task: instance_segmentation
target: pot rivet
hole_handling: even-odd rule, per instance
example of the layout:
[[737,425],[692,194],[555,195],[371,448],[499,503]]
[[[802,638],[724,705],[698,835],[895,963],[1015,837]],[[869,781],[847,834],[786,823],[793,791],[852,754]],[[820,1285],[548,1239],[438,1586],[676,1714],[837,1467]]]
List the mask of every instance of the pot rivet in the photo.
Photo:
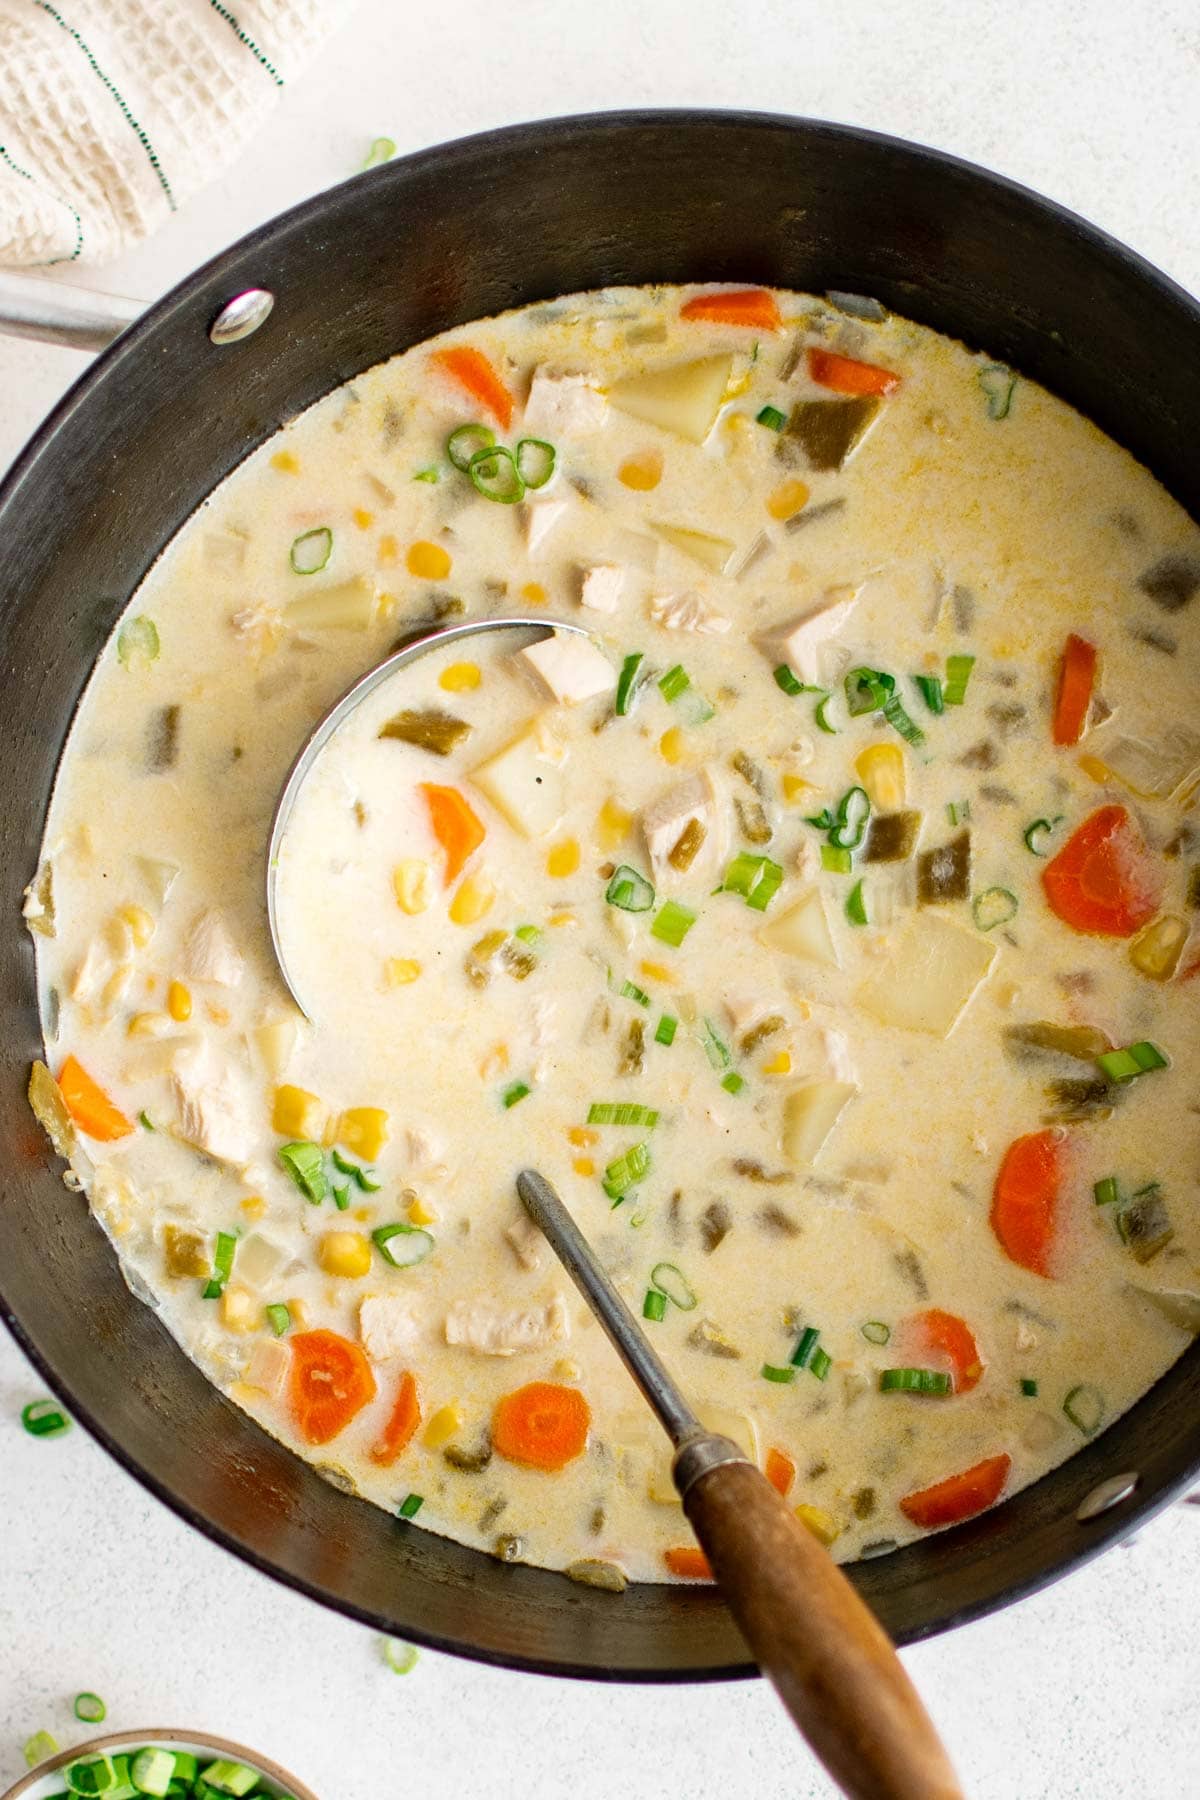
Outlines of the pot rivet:
[[274,307],[274,296],[270,291],[254,288],[242,292],[229,301],[220,311],[209,328],[209,337],[214,344],[221,346],[237,342],[254,333],[267,319]]
[[1078,1522],[1087,1522],[1100,1516],[1130,1497],[1139,1485],[1140,1477],[1139,1472],[1125,1472],[1106,1479],[1095,1486],[1080,1503],[1076,1510],[1075,1516]]

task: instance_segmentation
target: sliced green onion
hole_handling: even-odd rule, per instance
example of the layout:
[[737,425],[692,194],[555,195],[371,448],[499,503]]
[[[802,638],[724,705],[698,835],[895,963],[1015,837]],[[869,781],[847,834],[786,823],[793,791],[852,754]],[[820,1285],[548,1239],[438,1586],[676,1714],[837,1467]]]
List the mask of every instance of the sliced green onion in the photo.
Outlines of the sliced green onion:
[[101,1697],[89,1691],[84,1691],[75,1696],[73,1707],[75,1717],[82,1722],[91,1724],[103,1722],[107,1715],[107,1709],[105,1703]]
[[212,1274],[202,1291],[202,1297],[208,1299],[220,1298],[231,1274],[238,1240],[238,1233],[217,1232],[214,1252]]
[[506,1111],[510,1109],[530,1094],[532,1090],[529,1084],[522,1081],[516,1081],[508,1086],[501,1094],[502,1105]]
[[239,1800],[248,1795],[260,1779],[258,1773],[247,1765],[229,1759],[222,1759],[209,1765],[203,1770],[201,1783],[197,1786],[206,1796],[209,1790],[232,1796]]
[[403,1519],[410,1519],[415,1517],[420,1510],[424,1502],[424,1496],[415,1492],[410,1492],[401,1503],[398,1509],[398,1516]]
[[869,1342],[878,1346],[884,1346],[890,1341],[891,1331],[889,1326],[881,1321],[868,1321],[861,1328],[862,1336]]
[[644,1007],[650,1007],[650,997],[646,992],[630,980],[625,979],[619,991],[620,997],[629,999]]
[[775,407],[770,405],[765,405],[756,416],[756,422],[777,433],[782,431],[786,423],[786,414]]
[[656,1322],[661,1322],[665,1316],[667,1304],[667,1294],[650,1288],[645,1292],[642,1311],[643,1318]]
[[387,1262],[393,1267],[409,1268],[425,1260],[435,1247],[435,1240],[429,1232],[408,1224],[397,1222],[378,1227],[371,1234],[372,1239]]
[[498,503],[510,505],[518,503],[525,495],[526,485],[517,467],[512,451],[502,445],[493,445],[489,448],[478,451],[471,459],[467,471],[473,486],[482,496]]
[[762,1378],[777,1384],[790,1384],[796,1379],[796,1369],[789,1366],[782,1367],[765,1363],[761,1367],[760,1373]]
[[824,871],[836,873],[850,873],[852,866],[852,854],[849,849],[835,846],[831,844],[823,844],[821,848],[821,864]]
[[[140,1750],[134,1757],[130,1766],[130,1778],[136,1790],[140,1793],[156,1796],[160,1800],[167,1795],[170,1784],[175,1775],[176,1760],[174,1754],[161,1748],[147,1747]],[[206,1769],[205,1778],[209,1775]]]
[[1169,1060],[1153,1043],[1142,1041],[1129,1046],[1100,1054],[1095,1060],[1103,1072],[1111,1081],[1124,1082],[1146,1073],[1169,1067]]
[[542,929],[532,924],[524,924],[515,928],[514,936],[523,942],[531,946],[535,946],[540,943],[544,935]]
[[608,904],[627,912],[638,913],[650,910],[655,903],[655,891],[651,882],[630,866],[620,865],[611,878],[605,892],[605,899]]
[[355,1171],[355,1179],[360,1190],[369,1193],[378,1192],[382,1186],[382,1182],[374,1170],[360,1166]]
[[143,1110],[138,1115],[139,1122],[144,1129],[152,1132],[156,1129],[147,1112]]
[[1065,1415],[1085,1437],[1091,1437],[1098,1430],[1104,1416],[1105,1404],[1103,1395],[1097,1388],[1089,1384],[1080,1384],[1069,1391],[1062,1404],[1062,1409]]
[[668,899],[661,908],[650,927],[650,935],[671,947],[678,948],[696,921],[698,915],[691,909],[674,899]]
[[657,1043],[668,1047],[673,1043],[678,1025],[678,1019],[673,1016],[665,1014],[660,1017],[654,1036]]
[[682,665],[676,664],[659,678],[658,686],[663,698],[669,703],[673,703],[690,687],[690,679]]
[[722,1078],[721,1087],[732,1095],[737,1095],[743,1090],[746,1084],[745,1079],[741,1074],[735,1071],[730,1071]]
[[189,1790],[196,1781],[199,1770],[197,1757],[187,1752],[176,1752],[174,1757],[175,1767],[172,1783],[172,1787],[179,1786]]
[[685,722],[690,725],[702,724],[714,716],[716,710],[705,697],[692,686],[690,679],[682,665],[676,664],[659,679],[658,686],[663,697],[679,711]]
[[647,1174],[651,1165],[649,1144],[641,1143],[632,1147],[606,1167],[602,1179],[603,1190],[611,1201],[618,1202]]
[[371,144],[365,160],[361,165],[362,171],[384,164],[396,155],[397,143],[389,137],[377,137]]
[[436,466],[430,465],[414,473],[411,479],[416,482],[431,484],[437,484],[440,478],[439,470]]
[[990,931],[1014,918],[1018,910],[1018,898],[1009,890],[998,886],[984,890],[973,898],[972,913],[977,928],[985,932]]
[[522,438],[517,442],[514,453],[516,469],[526,488],[535,491],[546,485],[554,474],[556,463],[556,449],[550,442],[534,438]]
[[71,1421],[51,1399],[41,1399],[28,1404],[22,1409],[21,1418],[24,1429],[34,1437],[54,1437],[63,1435],[70,1427]]
[[23,1748],[23,1754],[27,1767],[31,1769],[57,1753],[60,1747],[58,1743],[50,1733],[44,1730],[39,1730],[28,1739]]
[[590,1105],[586,1121],[588,1125],[599,1125],[640,1126],[651,1129],[657,1125],[660,1116],[658,1111],[644,1105],[633,1103],[595,1102]]
[[702,1043],[711,1066],[718,1071],[728,1070],[732,1062],[732,1055],[729,1047],[717,1030],[711,1018],[705,1018],[703,1024]]
[[446,441],[446,453],[452,465],[462,473],[468,473],[472,459],[482,451],[495,446],[495,433],[484,424],[477,422],[459,426]]
[[817,1348],[813,1354],[809,1365],[810,1373],[818,1379],[822,1381],[826,1380],[832,1364],[832,1357],[822,1348]]
[[797,1368],[807,1368],[819,1341],[820,1333],[819,1328],[809,1327],[804,1329],[800,1336],[790,1359],[791,1365]]
[[319,527],[302,533],[293,540],[289,554],[291,568],[297,575],[307,575],[322,571],[329,563],[333,546],[333,533],[329,527]]
[[1093,1188],[1095,1203],[1101,1205],[1116,1203],[1120,1198],[1119,1188],[1117,1178],[1110,1176],[1095,1183]]
[[335,1207],[339,1211],[345,1211],[349,1209],[350,1203],[350,1187],[348,1182],[343,1184],[331,1184],[331,1192]]
[[283,1335],[291,1328],[292,1318],[289,1307],[284,1303],[277,1303],[268,1304],[263,1311],[274,1335],[278,1337]]
[[970,820],[971,815],[969,799],[958,803],[952,802],[947,804],[947,815],[949,824],[953,827]]
[[1038,1397],[1039,1389],[1039,1384],[1036,1379],[1024,1377],[1020,1379],[1019,1387],[1021,1395],[1025,1397]]
[[117,637],[117,654],[119,662],[127,669],[140,665],[147,665],[156,660],[160,652],[160,642],[158,630],[153,620],[144,615],[137,615],[121,624]]
[[783,881],[783,868],[765,856],[743,851],[738,854],[728,866],[720,890],[736,893],[745,898],[747,905],[756,910],[765,911]]
[[908,713],[899,697],[894,695],[882,708],[883,717],[902,737],[906,742],[915,747],[922,745],[925,741],[925,734]]
[[1014,372],[1003,365],[991,364],[977,370],[976,378],[986,397],[988,417],[996,421],[1004,420],[1009,414],[1018,378]]
[[1030,823],[1023,832],[1023,840],[1028,850],[1035,856],[1044,857],[1049,853],[1037,846],[1041,838],[1050,834],[1057,824],[1061,822],[1063,815],[1058,815],[1054,819],[1040,818]]
[[867,926],[868,918],[863,890],[865,882],[860,878],[850,891],[845,904],[845,911],[848,921],[855,926]]
[[404,1641],[396,1638],[388,1637],[383,1640],[382,1654],[384,1662],[391,1671],[399,1675],[407,1674],[416,1666],[419,1656],[417,1649]]
[[945,705],[960,705],[964,702],[969,681],[976,659],[973,655],[958,654],[947,657],[944,697]]
[[284,1144],[277,1151],[278,1160],[304,1196],[313,1204],[320,1204],[328,1194],[329,1184],[324,1165],[324,1156],[320,1146],[313,1142],[301,1140]]
[[946,1396],[952,1392],[951,1376],[941,1371],[910,1367],[903,1367],[881,1370],[879,1386],[882,1392],[905,1392],[935,1396]]
[[819,730],[830,735],[838,735],[838,729],[829,723],[824,711],[832,699],[832,694],[826,692],[817,703],[814,710],[814,720]]
[[638,686],[637,677],[644,660],[644,652],[635,652],[626,656],[623,662],[617,685],[615,704],[615,713],[620,716],[626,716],[631,712],[637,693]]
[[944,710],[944,701],[941,677],[930,675],[916,674],[912,678],[931,714],[940,715]]
[[351,1159],[345,1156],[336,1146],[329,1153],[334,1166],[341,1174],[357,1178],[358,1173],[358,1165]]
[[829,832],[829,843],[836,848],[853,850],[862,843],[871,811],[871,803],[865,789],[858,785],[848,790],[840,800],[834,822]]
[[112,1758],[106,1755],[97,1755],[68,1766],[63,1773],[68,1787],[72,1793],[85,1796],[97,1796],[106,1794],[117,1785],[118,1777]]
[[793,697],[800,695],[807,691],[805,684],[799,681],[786,663],[776,667],[773,672],[775,682],[784,693]]
[[652,1269],[650,1279],[652,1288],[664,1295],[669,1301],[682,1311],[693,1311],[697,1305],[697,1297],[689,1282],[677,1266],[667,1262],[661,1262]]
[[895,678],[885,672],[857,666],[846,674],[844,681],[844,688],[848,711],[854,717],[881,710],[894,692]]

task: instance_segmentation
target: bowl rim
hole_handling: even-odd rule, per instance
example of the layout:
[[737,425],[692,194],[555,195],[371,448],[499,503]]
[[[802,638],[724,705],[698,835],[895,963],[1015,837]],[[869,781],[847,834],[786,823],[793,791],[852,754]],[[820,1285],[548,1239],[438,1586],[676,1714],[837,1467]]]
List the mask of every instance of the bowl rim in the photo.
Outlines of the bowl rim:
[[50,1775],[89,1755],[103,1754],[133,1746],[188,1745],[202,1746],[224,1757],[247,1764],[286,1790],[293,1800],[319,1800],[314,1791],[274,1760],[235,1741],[200,1731],[189,1731],[178,1726],[145,1730],[108,1733],[57,1753],[41,1762],[1,1795],[0,1800],[22,1800]]

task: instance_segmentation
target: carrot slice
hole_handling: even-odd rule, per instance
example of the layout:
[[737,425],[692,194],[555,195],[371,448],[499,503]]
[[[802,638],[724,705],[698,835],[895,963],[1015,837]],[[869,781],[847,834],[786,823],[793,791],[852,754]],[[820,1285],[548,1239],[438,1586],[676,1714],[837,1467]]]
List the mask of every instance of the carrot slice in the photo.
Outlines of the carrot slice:
[[1053,726],[1053,742],[1060,746],[1071,746],[1078,743],[1082,735],[1091,701],[1097,663],[1097,651],[1094,645],[1073,633],[1068,635],[1061,662]]
[[713,292],[695,296],[682,306],[680,313],[682,319],[716,322],[773,331],[781,329],[782,321],[775,296],[764,288]]
[[481,351],[469,346],[455,346],[434,353],[432,360],[457,382],[507,430],[511,423],[514,406],[513,396],[487,357]]
[[704,1552],[697,1546],[670,1547],[663,1552],[663,1560],[669,1571],[679,1577],[694,1580],[713,1580],[712,1569]]
[[291,1357],[289,1392],[293,1417],[300,1433],[310,1445],[323,1445],[339,1434],[375,1396],[377,1389],[369,1363],[360,1346],[326,1328],[296,1334],[290,1339]]
[[1066,1137],[1050,1129],[1016,1138],[1005,1153],[994,1186],[990,1222],[997,1239],[1011,1260],[1043,1277],[1051,1278],[1066,1147]]
[[766,1477],[782,1496],[786,1496],[790,1489],[795,1478],[796,1466],[792,1459],[776,1448],[769,1448],[765,1468]]
[[815,383],[846,395],[861,396],[886,396],[895,391],[901,383],[901,377],[892,371],[816,347],[810,347],[806,353],[809,376]]
[[67,1110],[82,1132],[98,1141],[112,1141],[133,1133],[133,1125],[82,1067],[73,1055],[68,1055],[61,1067],[57,1080]]
[[962,1318],[941,1309],[933,1308],[922,1312],[905,1321],[898,1334],[898,1342],[905,1356],[925,1366],[941,1367],[951,1375],[954,1394],[967,1393],[977,1385],[982,1375],[984,1366],[973,1332]]
[[416,1380],[410,1372],[406,1371],[402,1374],[393,1412],[379,1440],[370,1452],[371,1460],[379,1466],[390,1466],[410,1443],[421,1423],[422,1417]]
[[494,1449],[506,1460],[555,1473],[582,1454],[586,1447],[591,1418],[588,1402],[577,1388],[546,1382],[533,1382],[503,1397],[496,1406],[491,1427]]
[[974,1516],[992,1505],[1001,1494],[1011,1466],[1011,1458],[1002,1452],[927,1488],[908,1495],[899,1501],[900,1509],[912,1523],[927,1531],[948,1526]]
[[462,794],[452,787],[423,783],[419,785],[426,798],[433,832],[446,854],[444,885],[449,886],[454,881],[473,852],[484,840],[486,829]]
[[1140,835],[1124,807],[1114,804],[1101,807],[1084,821],[1042,872],[1042,883],[1051,910],[1068,925],[1084,934],[1131,937],[1157,913],[1162,897],[1161,879],[1150,861]]

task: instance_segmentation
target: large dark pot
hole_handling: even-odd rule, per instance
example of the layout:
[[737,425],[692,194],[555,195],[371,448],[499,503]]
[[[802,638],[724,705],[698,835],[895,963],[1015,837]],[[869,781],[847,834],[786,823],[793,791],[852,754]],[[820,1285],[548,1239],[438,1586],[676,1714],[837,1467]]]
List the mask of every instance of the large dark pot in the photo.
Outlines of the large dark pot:
[[[455,324],[564,292],[609,284],[725,280],[861,292],[1012,364],[1082,411],[1147,464],[1183,504],[1200,514],[1200,308],[1133,254],[1045,200],[950,158],[866,132],[770,116],[679,112],[602,116],[517,127],[417,154],[321,195],[250,236],[175,289],[100,358],[41,428],[0,491],[0,667],[3,671],[0,780],[7,818],[0,858],[0,1130],[9,1149],[0,1224],[0,1311],[52,1387],[125,1467],[189,1521],[266,1572],[385,1631],[498,1663],[606,1680],[747,1675],[746,1649],[715,1592],[639,1586],[616,1598],[535,1569],[501,1565],[340,1494],[220,1396],[124,1285],[109,1246],[78,1195],[69,1192],[25,1105],[28,1063],[40,1050],[30,946],[19,920],[59,752],[93,660],[134,587],[199,501],[277,426],[359,371]],[[901,1643],[923,1637],[1024,1595],[1089,1557],[1177,1493],[1200,1465],[1200,1349],[1192,1349],[1132,1411],[1060,1469],[975,1522],[855,1569],[860,1588]],[[229,296],[255,286],[277,295],[269,323],[239,344],[214,347],[207,328]],[[1105,1475],[1139,1471],[1135,1496],[1090,1524],[1075,1521],[1077,1504]]]

